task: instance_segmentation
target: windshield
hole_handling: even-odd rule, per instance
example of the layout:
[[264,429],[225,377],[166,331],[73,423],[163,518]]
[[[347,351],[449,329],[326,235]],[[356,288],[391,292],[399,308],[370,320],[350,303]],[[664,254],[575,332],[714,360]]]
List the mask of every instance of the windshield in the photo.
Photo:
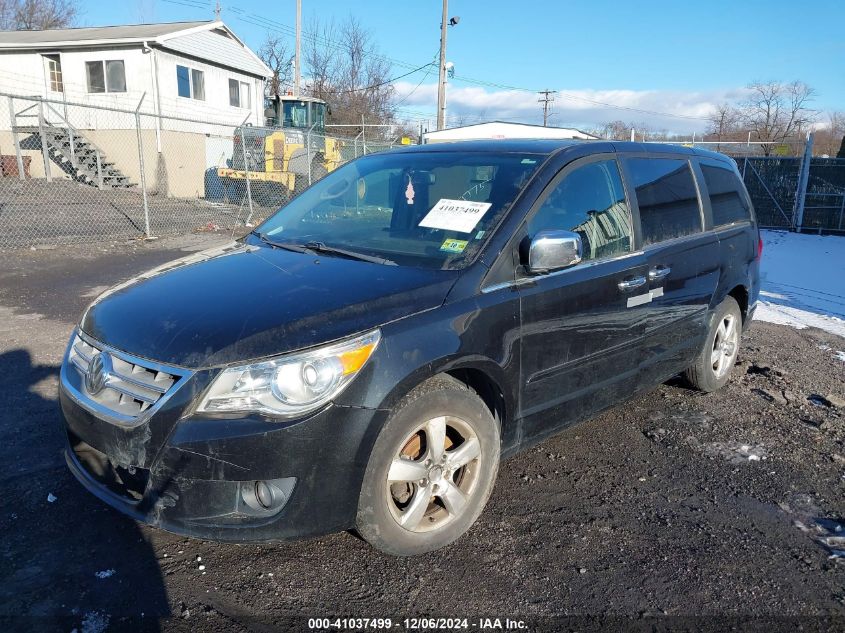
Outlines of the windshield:
[[493,230],[543,159],[543,155],[454,152],[407,153],[385,153],[364,157],[346,164],[328,175],[294,199],[256,230],[277,242],[300,244],[315,242],[389,260],[401,265],[449,269],[460,268],[472,259],[489,233]]
[[308,127],[307,122],[307,103],[303,101],[283,101],[283,127],[294,127],[303,128]]

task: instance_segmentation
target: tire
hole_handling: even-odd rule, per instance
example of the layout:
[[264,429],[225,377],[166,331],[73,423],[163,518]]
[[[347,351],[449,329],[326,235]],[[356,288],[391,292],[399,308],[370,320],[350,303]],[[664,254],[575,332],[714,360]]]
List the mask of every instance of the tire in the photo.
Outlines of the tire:
[[[500,453],[500,437],[499,426],[482,399],[464,384],[448,376],[438,376],[420,385],[402,399],[379,434],[370,457],[360,492],[356,525],[359,534],[374,547],[388,554],[406,556],[421,554],[447,546],[464,534],[480,515],[492,491],[498,469]],[[443,450],[437,450],[438,442],[430,442],[430,437],[441,438]],[[389,484],[388,476],[396,478]]]
[[684,377],[694,388],[707,393],[715,391],[727,383],[736,360],[740,343],[742,326],[742,315],[737,301],[728,295],[715,309],[704,345],[694,364],[684,372]]

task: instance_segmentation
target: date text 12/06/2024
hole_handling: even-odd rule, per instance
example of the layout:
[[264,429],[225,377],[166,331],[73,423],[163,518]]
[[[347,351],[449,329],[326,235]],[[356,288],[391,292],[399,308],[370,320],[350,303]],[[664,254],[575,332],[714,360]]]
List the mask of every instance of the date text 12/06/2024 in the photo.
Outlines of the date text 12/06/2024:
[[397,628],[404,630],[523,630],[528,628],[526,622],[518,619],[502,618],[432,618],[424,617],[395,620],[388,618],[371,618],[351,617],[349,618],[309,618],[308,623],[308,628],[315,631],[350,630],[389,630]]

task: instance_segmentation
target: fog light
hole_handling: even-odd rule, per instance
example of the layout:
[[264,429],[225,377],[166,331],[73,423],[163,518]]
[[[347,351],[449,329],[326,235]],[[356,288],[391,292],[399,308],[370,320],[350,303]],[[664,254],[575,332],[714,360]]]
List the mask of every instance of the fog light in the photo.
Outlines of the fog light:
[[279,513],[292,495],[296,482],[295,477],[253,481],[248,480],[240,482],[238,489],[237,513],[242,515],[267,517]]
[[273,492],[266,482],[262,481],[256,481],[254,490],[256,499],[259,505],[268,510],[273,504]]

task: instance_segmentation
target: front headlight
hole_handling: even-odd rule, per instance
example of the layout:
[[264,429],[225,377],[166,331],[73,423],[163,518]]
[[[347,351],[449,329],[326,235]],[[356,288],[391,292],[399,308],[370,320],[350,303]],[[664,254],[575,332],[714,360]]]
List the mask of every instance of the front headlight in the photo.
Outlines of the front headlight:
[[300,415],[319,408],[336,396],[350,383],[372,354],[381,339],[379,329],[356,338],[300,353],[296,353],[276,359],[255,364],[226,369],[215,379],[198,408],[199,412],[257,412],[279,417],[290,417]]

